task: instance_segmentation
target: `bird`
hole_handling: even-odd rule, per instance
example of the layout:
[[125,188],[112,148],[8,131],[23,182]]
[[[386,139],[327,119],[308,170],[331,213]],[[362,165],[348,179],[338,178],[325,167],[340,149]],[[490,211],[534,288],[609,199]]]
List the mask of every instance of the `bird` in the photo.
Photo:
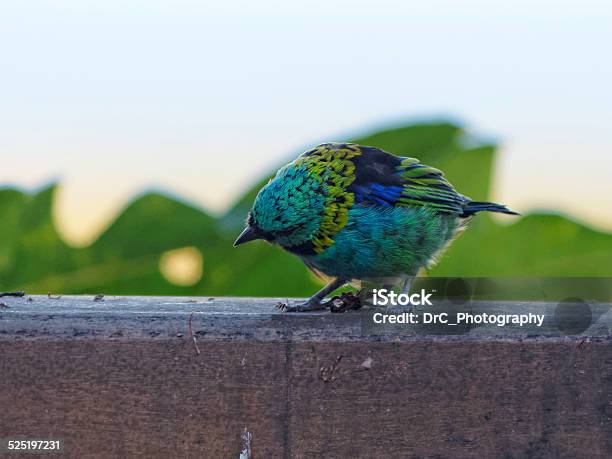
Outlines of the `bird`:
[[302,312],[326,309],[324,298],[349,282],[367,281],[392,286],[402,285],[402,293],[407,293],[414,278],[421,268],[431,268],[454,239],[465,229],[468,222],[477,212],[494,212],[519,215],[502,204],[473,200],[459,193],[438,169],[421,163],[417,158],[398,156],[378,148],[351,143],[335,142],[321,144],[305,152],[282,168],[257,194],[247,218],[247,225],[234,242],[234,246],[261,239],[278,246],[300,258],[311,271],[332,279],[328,284],[303,303],[283,306],[286,312]]

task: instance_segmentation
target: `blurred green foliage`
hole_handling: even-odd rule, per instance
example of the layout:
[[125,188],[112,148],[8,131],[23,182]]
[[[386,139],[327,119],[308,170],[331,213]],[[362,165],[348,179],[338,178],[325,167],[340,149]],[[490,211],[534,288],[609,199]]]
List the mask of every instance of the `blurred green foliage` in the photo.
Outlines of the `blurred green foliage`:
[[[232,248],[232,242],[241,229],[254,197],[267,178],[244,195],[224,217],[216,219],[197,208],[159,193],[149,193],[136,197],[98,239],[90,247],[74,248],[65,244],[54,227],[51,211],[56,184],[34,194],[27,194],[14,189],[0,189],[0,290],[23,289],[30,293],[103,293],[108,294],[302,296],[310,295],[320,283],[307,270],[299,259],[263,242]],[[433,276],[462,277],[527,276],[612,276],[612,235],[595,231],[560,215],[535,213],[519,218],[507,218],[509,223],[499,223],[488,215],[479,215],[451,247],[429,274]],[[480,143],[451,123],[413,125],[384,131],[353,141],[379,147],[397,154],[417,157],[423,162],[442,169],[458,190],[476,200],[487,200],[489,196],[495,151],[495,145]],[[203,278],[191,287],[173,285],[166,280],[159,270],[159,258],[165,251],[192,245],[200,250],[204,259]]]

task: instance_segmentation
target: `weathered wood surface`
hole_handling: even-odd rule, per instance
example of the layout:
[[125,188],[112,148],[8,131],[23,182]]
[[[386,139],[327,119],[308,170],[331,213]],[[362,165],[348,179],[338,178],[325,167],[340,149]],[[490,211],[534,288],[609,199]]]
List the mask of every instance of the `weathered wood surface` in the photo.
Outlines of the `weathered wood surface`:
[[[9,307],[0,307],[0,337],[47,339],[135,338],[164,339],[185,336],[189,317],[192,313],[193,331],[197,338],[270,341],[282,339],[303,340],[384,340],[389,338],[376,333],[364,337],[361,314],[367,314],[369,310],[332,314],[326,311],[293,314],[283,313],[274,307],[280,302],[299,301],[295,299],[277,298],[146,297],[106,297],[96,302],[94,296],[64,296],[58,297],[30,296],[21,298],[0,298],[0,302]],[[473,312],[545,314],[544,326],[537,328],[519,327],[473,326],[469,333],[459,333],[479,340],[512,337],[533,339],[565,336],[555,322],[556,303],[522,302],[473,302],[467,308]],[[607,340],[612,336],[612,305],[594,303],[587,306],[590,319],[589,328],[568,339],[580,339],[584,336]],[[392,339],[411,339],[430,335],[432,331],[451,340],[453,335],[448,327],[438,328],[401,325],[401,337],[393,333]],[[435,307],[420,307],[420,311],[466,309],[448,302]]]
[[[296,457],[612,457],[612,358],[609,309],[594,310],[594,325],[574,338],[543,335],[493,337],[480,333],[447,337],[410,333],[400,337],[362,336],[360,313],[288,315],[274,310],[275,299],[106,298],[96,303],[92,297],[32,298],[1,298],[9,308],[0,308],[0,436],[56,437],[64,439],[67,457],[239,457],[241,432],[245,427],[253,434],[252,449],[255,458]],[[188,317],[192,313],[199,355],[187,331]],[[491,308],[546,308],[553,305],[490,305]]]

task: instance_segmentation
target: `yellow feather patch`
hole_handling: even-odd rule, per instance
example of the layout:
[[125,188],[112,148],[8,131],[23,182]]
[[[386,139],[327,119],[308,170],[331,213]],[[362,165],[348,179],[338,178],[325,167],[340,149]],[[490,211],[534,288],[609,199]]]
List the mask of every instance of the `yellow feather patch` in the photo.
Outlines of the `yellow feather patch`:
[[357,145],[347,144],[323,144],[306,153],[296,160],[296,165],[305,165],[308,172],[319,181],[326,184],[328,193],[325,206],[325,214],[322,219],[320,227],[312,241],[315,252],[320,253],[335,243],[333,237],[348,223],[348,211],[354,203],[354,194],[346,190],[355,179],[355,165],[350,159],[361,155],[361,151]]

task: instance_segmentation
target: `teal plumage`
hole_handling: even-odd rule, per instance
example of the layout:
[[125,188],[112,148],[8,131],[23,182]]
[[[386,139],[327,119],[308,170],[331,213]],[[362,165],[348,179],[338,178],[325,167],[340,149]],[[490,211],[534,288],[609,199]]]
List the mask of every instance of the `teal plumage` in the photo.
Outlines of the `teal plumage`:
[[396,156],[376,148],[345,143],[327,143],[308,151],[281,169],[271,181],[259,192],[249,215],[247,227],[236,241],[236,245],[256,239],[265,239],[300,257],[313,270],[336,279],[304,304],[286,308],[297,311],[320,309],[324,296],[350,280],[372,280],[392,284],[403,280],[406,289],[420,268],[430,265],[443,250],[464,227],[471,216],[480,211],[487,211],[516,214],[502,205],[488,202],[475,202],[457,192],[438,169],[421,164],[417,159]]
[[428,265],[434,256],[454,235],[457,229],[454,218],[435,214],[431,209],[423,207],[414,209],[397,207],[382,208],[359,206],[349,211],[349,221],[342,231],[337,234],[332,245],[320,254],[303,256],[305,262],[313,268],[326,274],[347,279],[390,279],[404,275],[415,275],[419,268]]

